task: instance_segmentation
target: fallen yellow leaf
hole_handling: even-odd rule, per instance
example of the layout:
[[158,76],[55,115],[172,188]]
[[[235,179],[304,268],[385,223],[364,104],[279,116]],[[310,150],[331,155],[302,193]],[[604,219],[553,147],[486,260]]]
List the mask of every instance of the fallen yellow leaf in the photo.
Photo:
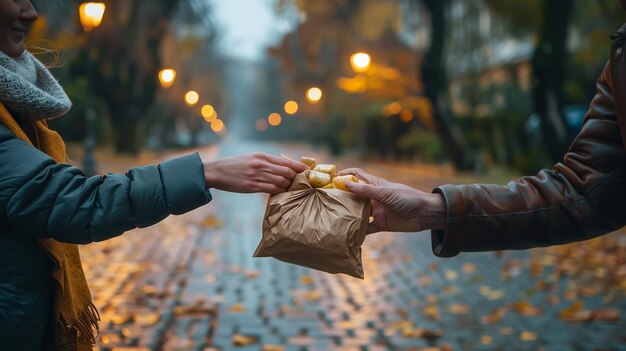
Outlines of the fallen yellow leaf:
[[258,342],[258,337],[242,335],[241,334],[237,334],[232,337],[232,341],[233,345],[240,346],[245,346],[254,344]]
[[471,309],[469,305],[465,304],[453,304],[449,306],[448,307],[448,313],[455,314],[465,314],[469,313]]
[[230,313],[239,313],[244,312],[245,308],[242,304],[236,304],[232,306],[231,307],[229,310]]
[[531,341],[536,340],[537,336],[537,333],[526,331],[522,331],[519,336],[520,340],[525,341]]

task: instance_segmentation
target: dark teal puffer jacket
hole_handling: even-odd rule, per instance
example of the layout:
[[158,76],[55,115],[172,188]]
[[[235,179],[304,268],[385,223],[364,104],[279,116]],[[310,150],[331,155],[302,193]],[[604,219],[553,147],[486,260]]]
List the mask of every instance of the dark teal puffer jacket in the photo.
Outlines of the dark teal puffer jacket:
[[205,204],[211,200],[211,195],[205,184],[203,167],[198,153],[167,161],[158,165],[133,168],[125,174],[110,174],[88,178],[78,168],[64,164],[58,164],[43,152],[16,137],[7,129],[0,125],[0,350],[42,350],[46,344],[52,307],[53,280],[51,274],[53,264],[37,243],[37,238],[52,238],[65,243],[84,244],[106,240],[138,227],[145,227],[155,224],[171,214],[182,214]]

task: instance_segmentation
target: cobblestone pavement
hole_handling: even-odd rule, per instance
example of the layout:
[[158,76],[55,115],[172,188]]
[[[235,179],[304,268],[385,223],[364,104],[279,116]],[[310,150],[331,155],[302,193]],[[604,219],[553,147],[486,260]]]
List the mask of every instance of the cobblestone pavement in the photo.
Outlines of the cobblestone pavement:
[[[524,252],[466,253],[451,259],[436,258],[431,252],[429,233],[403,234],[382,233],[369,236],[363,248],[365,280],[318,272],[267,258],[253,258],[252,254],[259,242],[266,197],[259,195],[237,195],[214,191],[214,202],[183,216],[173,216],[150,228],[139,229],[112,240],[87,246],[81,250],[87,277],[102,316],[99,350],[287,350],[291,351],[378,350],[626,350],[626,329],[625,314],[626,239],[623,234],[615,234],[565,249],[538,249]],[[448,176],[389,166],[376,167],[379,174],[417,186],[431,187]],[[223,145],[221,155],[258,150],[279,151],[267,145]],[[607,245],[613,249],[606,255],[600,250]],[[292,153],[307,151],[290,149]]]

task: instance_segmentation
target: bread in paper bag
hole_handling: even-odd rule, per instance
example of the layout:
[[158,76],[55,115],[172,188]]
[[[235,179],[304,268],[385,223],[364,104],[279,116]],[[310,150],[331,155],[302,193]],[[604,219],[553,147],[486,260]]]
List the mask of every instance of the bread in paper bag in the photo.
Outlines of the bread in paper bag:
[[342,273],[363,279],[364,275],[361,258],[361,246],[366,236],[370,213],[370,200],[357,198],[353,193],[336,189],[316,189],[307,181],[307,173],[312,171],[306,171],[295,176],[288,191],[274,195],[269,198],[263,223],[263,236],[254,254],[255,257],[273,257],[279,260],[331,273]]

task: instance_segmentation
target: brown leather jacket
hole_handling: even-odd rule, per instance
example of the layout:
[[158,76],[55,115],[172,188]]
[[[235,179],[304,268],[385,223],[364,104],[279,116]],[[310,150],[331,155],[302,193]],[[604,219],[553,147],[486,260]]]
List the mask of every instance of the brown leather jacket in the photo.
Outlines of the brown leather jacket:
[[550,170],[543,170],[535,176],[523,177],[504,186],[494,185],[448,185],[437,188],[433,191],[444,196],[447,209],[447,225],[444,231],[432,231],[433,252],[439,257],[452,257],[462,252],[510,249],[524,249],[580,241],[611,232],[626,225],[626,151],[624,143],[626,139],[626,38],[626,24],[612,36],[614,40],[610,58],[597,83],[597,93],[591,103],[581,131],[573,142],[563,160]]

